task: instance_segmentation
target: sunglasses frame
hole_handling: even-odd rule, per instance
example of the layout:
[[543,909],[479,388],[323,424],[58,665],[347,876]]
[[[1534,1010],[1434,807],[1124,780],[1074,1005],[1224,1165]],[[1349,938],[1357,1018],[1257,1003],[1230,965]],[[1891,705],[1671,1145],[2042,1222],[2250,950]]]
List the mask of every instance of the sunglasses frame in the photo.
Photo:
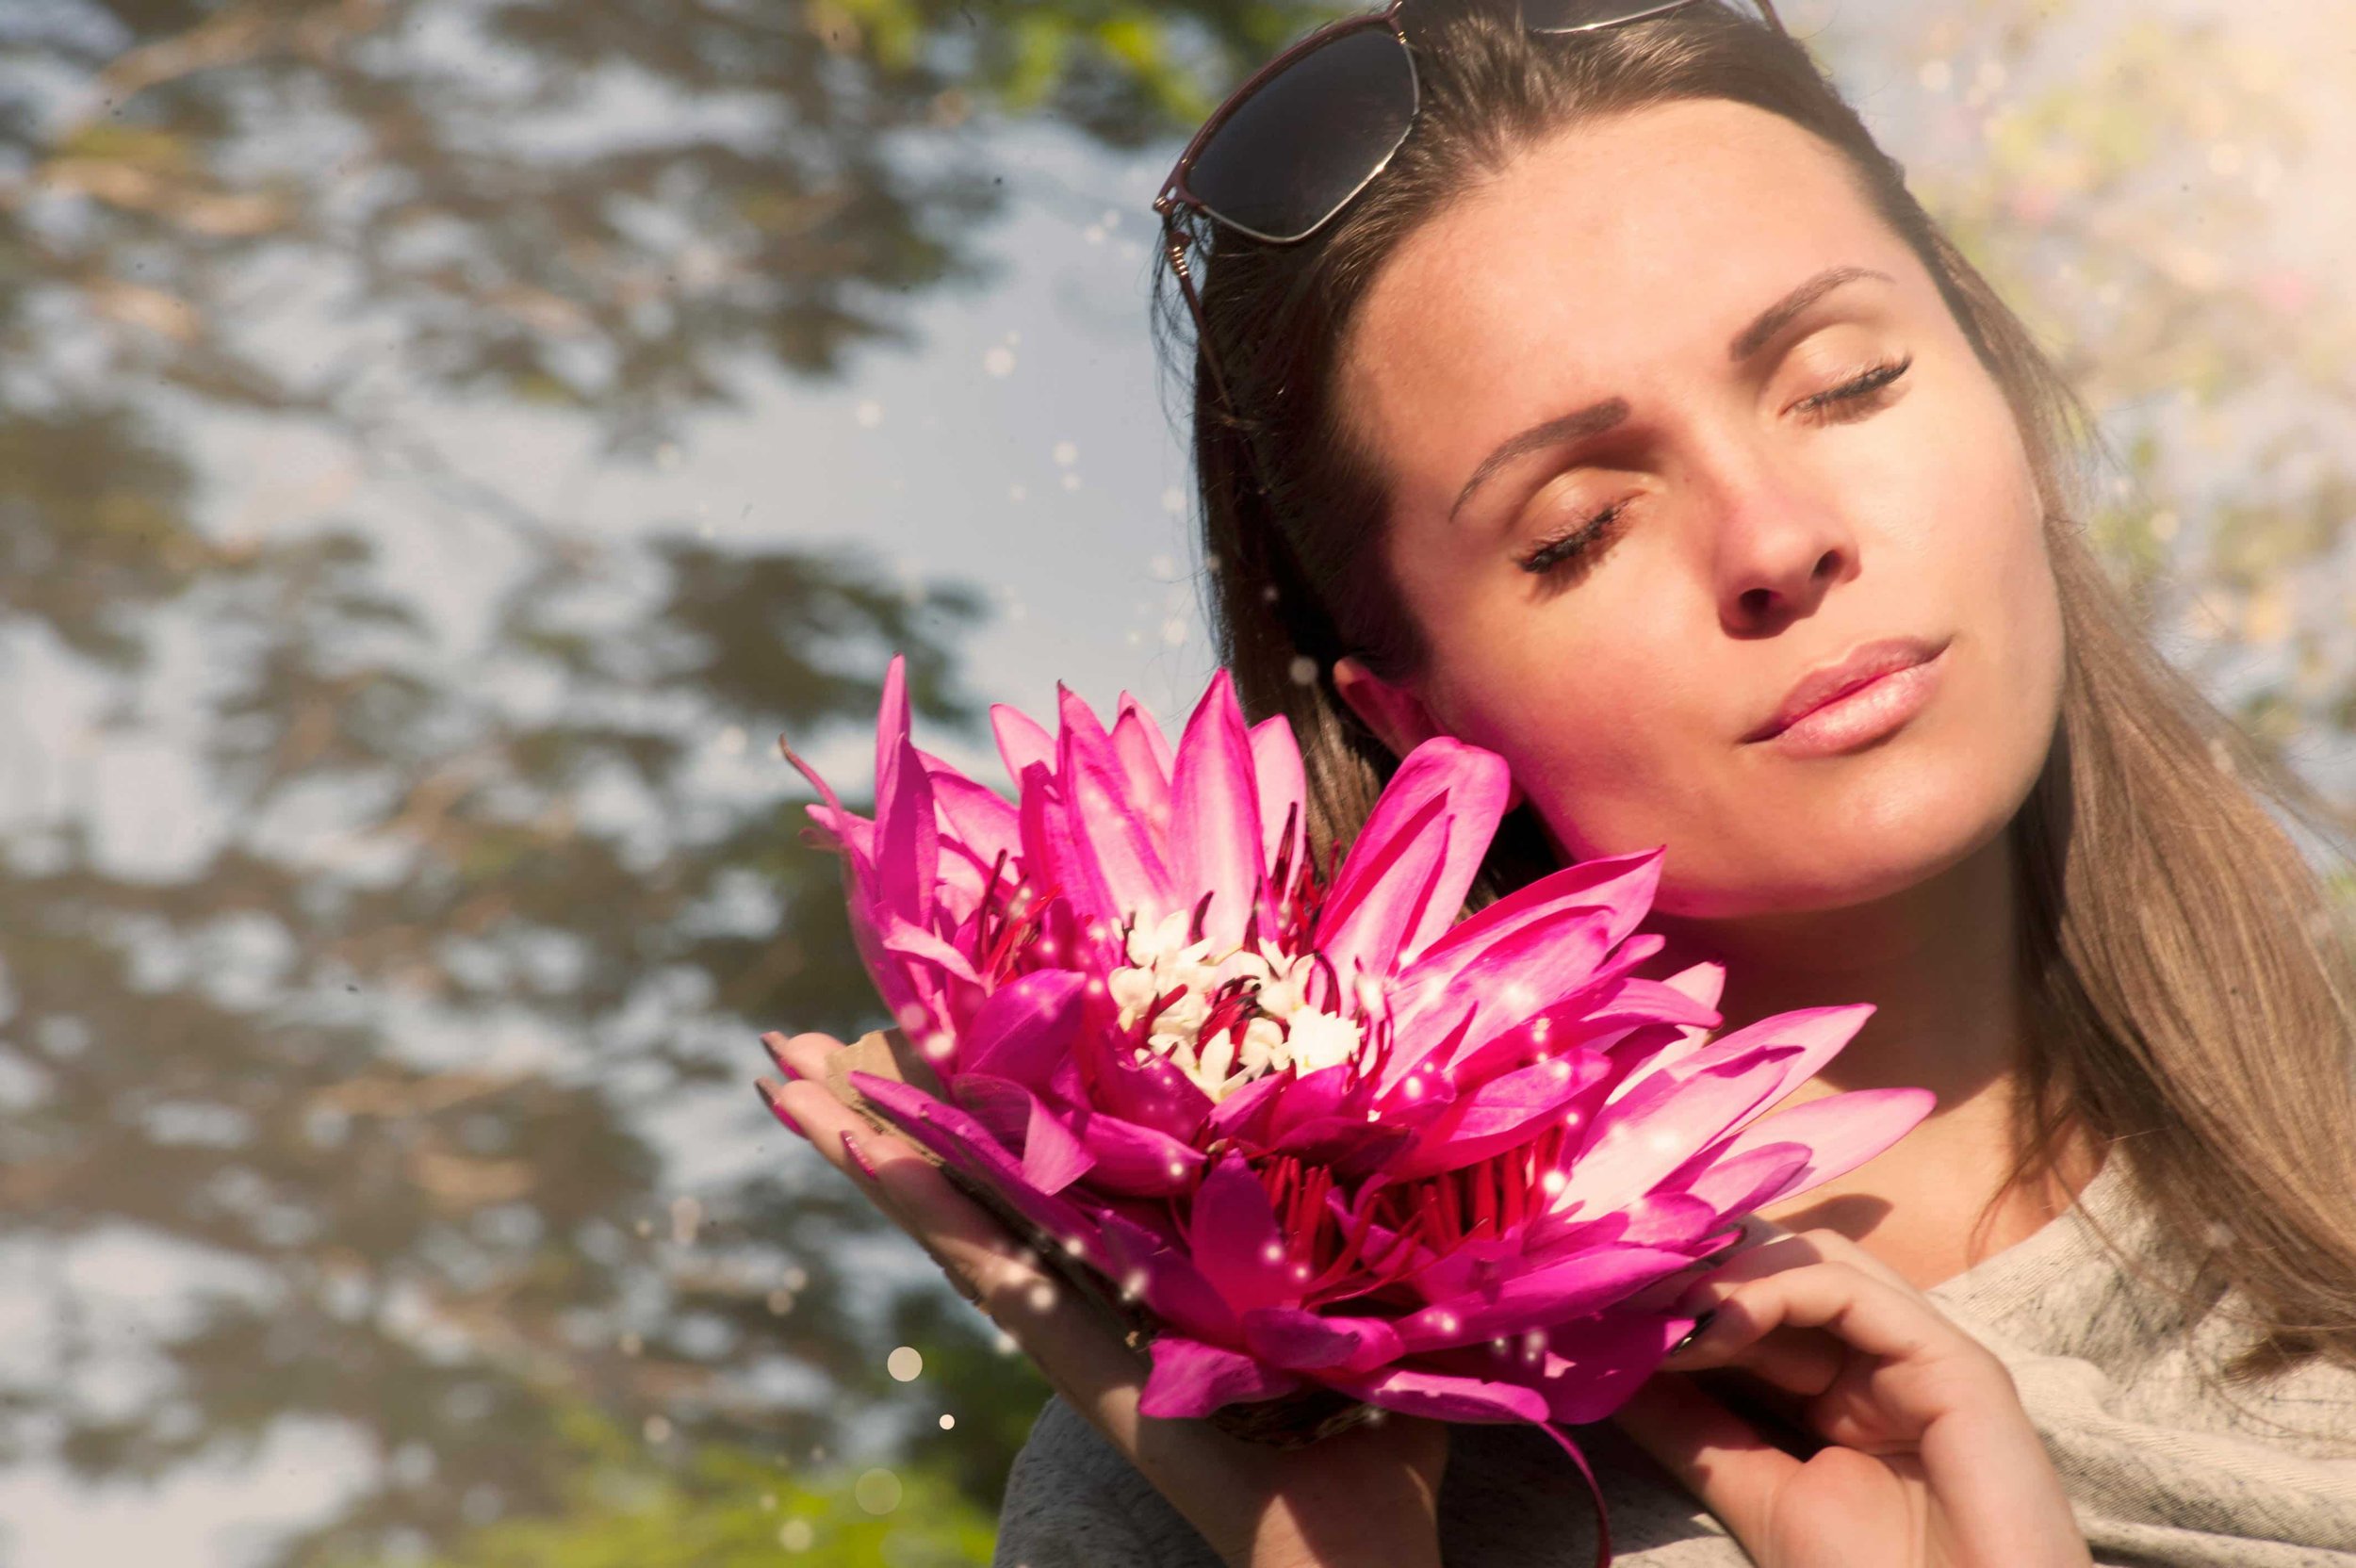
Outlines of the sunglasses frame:
[[[1420,87],[1412,45],[1397,20],[1407,0],[1392,0],[1383,9],[1326,23],[1274,57],[1237,88],[1200,127],[1178,158],[1151,206],[1162,219],[1165,258],[1173,270],[1196,324],[1198,348],[1228,408],[1236,407],[1208,345],[1202,303],[1184,254],[1189,237],[1177,227],[1178,211],[1183,207],[1251,238],[1271,244],[1292,244],[1307,239],[1346,209],[1388,165],[1412,131],[1420,111]],[[1224,217],[1200,200],[1187,187],[1186,178],[1205,144],[1260,88],[1310,53],[1353,32],[1379,27],[1392,34],[1407,56],[1412,98],[1408,121],[1399,137],[1345,198],[1301,233],[1290,237],[1269,236]],[[1549,37],[1586,32],[1650,18],[1707,0],[1662,0],[1650,8],[1626,15],[1570,26],[1528,29]],[[1772,0],[1752,0],[1777,33],[1789,37]]]

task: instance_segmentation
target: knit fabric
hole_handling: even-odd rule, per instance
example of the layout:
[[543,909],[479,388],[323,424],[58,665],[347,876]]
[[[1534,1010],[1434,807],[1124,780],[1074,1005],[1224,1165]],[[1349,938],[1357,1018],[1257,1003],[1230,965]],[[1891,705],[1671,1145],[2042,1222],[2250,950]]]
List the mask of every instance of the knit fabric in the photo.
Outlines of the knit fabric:
[[[1924,1293],[2005,1363],[2069,1496],[2096,1562],[2108,1568],[2356,1568],[2356,1373],[2317,1360],[2257,1384],[2222,1389],[2213,1368],[2247,1341],[2233,1295],[2188,1304],[2136,1279],[2100,1246],[2088,1217],[2137,1258],[2148,1258],[2156,1231],[2119,1158],[2110,1158],[2065,1213],[2031,1235]],[[1012,1465],[992,1568],[1223,1568],[1196,1530],[1076,1411],[1051,1396]],[[1595,1554],[1593,1497],[1565,1455],[1539,1430],[1516,1425],[1453,1426],[1440,1499],[1440,1538],[1446,1568],[1592,1568]],[[1661,1467],[1608,1422],[1565,1429],[1593,1464],[1608,1507],[1615,1562],[1633,1568],[1746,1568],[1751,1560],[1729,1532]],[[1739,1405],[1707,1372],[1695,1380]]]

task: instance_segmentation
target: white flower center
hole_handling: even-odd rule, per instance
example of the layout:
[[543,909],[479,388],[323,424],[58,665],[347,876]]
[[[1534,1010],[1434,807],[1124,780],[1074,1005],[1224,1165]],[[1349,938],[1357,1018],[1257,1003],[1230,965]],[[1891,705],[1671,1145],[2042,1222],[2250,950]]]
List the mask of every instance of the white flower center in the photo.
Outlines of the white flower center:
[[[1305,1073],[1361,1056],[1366,1043],[1356,1021],[1306,1006],[1305,991],[1317,959],[1306,953],[1289,958],[1249,942],[1215,958],[1208,939],[1186,941],[1191,910],[1174,909],[1151,930],[1140,926],[1130,933],[1125,948],[1130,966],[1114,969],[1105,978],[1124,1029],[1134,1027],[1155,999],[1182,986],[1185,989],[1154,1018],[1146,1046],[1170,1060],[1215,1102],[1289,1064]],[[1242,975],[1250,982],[1239,993],[1252,1007],[1238,1047],[1231,1021],[1206,1041],[1201,1037],[1212,991]]]

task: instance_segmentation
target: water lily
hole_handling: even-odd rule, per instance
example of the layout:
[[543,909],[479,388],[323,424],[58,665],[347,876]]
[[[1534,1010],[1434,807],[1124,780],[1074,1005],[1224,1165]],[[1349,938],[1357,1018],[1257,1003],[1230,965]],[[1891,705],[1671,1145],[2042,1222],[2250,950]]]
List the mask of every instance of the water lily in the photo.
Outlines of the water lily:
[[1715,1037],[1722,971],[1706,964],[1660,980],[1635,974],[1664,944],[1638,930],[1660,877],[1661,851],[1573,864],[1458,919],[1510,789],[1502,758],[1448,737],[1430,739],[1401,760],[1356,841],[1319,862],[1304,841],[1303,766],[1282,715],[1247,727],[1224,670],[1215,675],[1174,748],[1127,693],[1110,727],[1060,685],[1056,735],[1002,703],[990,719],[1016,796],[1007,800],[911,743],[901,659],[882,687],[874,817],[854,815],[800,757],[785,752],[822,795],[806,836],[841,855],[854,936],[875,987],[943,1091],[859,1071],[849,1082],[908,1136],[1000,1196],[1073,1262],[1096,1272],[1157,1322],[1142,1413],[1205,1416],[1320,1385],[1375,1407],[1452,1420],[1533,1422],[1553,1431],[1617,1410],[1693,1321],[1639,1304],[1644,1290],[1737,1239],[1741,1217],[1853,1169],[1909,1132],[1933,1107],[1927,1089],[1854,1090],[1766,1114],[1838,1053],[1872,1011],[1860,1005],[1795,1010]]

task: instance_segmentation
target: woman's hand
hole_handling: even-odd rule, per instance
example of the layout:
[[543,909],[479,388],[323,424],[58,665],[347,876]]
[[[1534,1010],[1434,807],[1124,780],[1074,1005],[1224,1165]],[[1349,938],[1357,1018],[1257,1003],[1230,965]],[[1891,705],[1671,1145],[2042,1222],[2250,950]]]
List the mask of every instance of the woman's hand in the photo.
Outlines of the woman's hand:
[[[1680,1316],[1715,1306],[1715,1317],[1611,1419],[1690,1489],[1762,1568],[2084,1568],[2092,1561],[2063,1489],[2002,1361],[1941,1314],[1927,1297],[1853,1241],[1829,1229],[1791,1233],[1756,1216],[1749,1225],[1766,1237],[1692,1286],[1677,1303]],[[1785,1452],[1679,1372],[1737,1367],[1765,1386],[1763,1401],[1829,1444],[1804,1461]]]
[[843,1043],[820,1034],[768,1035],[762,1040],[783,1071],[807,1081],[760,1086],[780,1120],[804,1136],[925,1250],[962,1295],[996,1322],[1040,1369],[1059,1396],[1085,1417],[1163,1494],[1233,1568],[1438,1568],[1436,1502],[1447,1452],[1447,1428],[1437,1421],[1392,1413],[1297,1450],[1284,1451],[1221,1432],[1207,1420],[1145,1417],[1137,1409],[1148,1367],[1100,1312],[1026,1259],[1026,1246],[986,1210],[964,1196],[904,1138],[879,1134],[824,1086],[826,1057]]

